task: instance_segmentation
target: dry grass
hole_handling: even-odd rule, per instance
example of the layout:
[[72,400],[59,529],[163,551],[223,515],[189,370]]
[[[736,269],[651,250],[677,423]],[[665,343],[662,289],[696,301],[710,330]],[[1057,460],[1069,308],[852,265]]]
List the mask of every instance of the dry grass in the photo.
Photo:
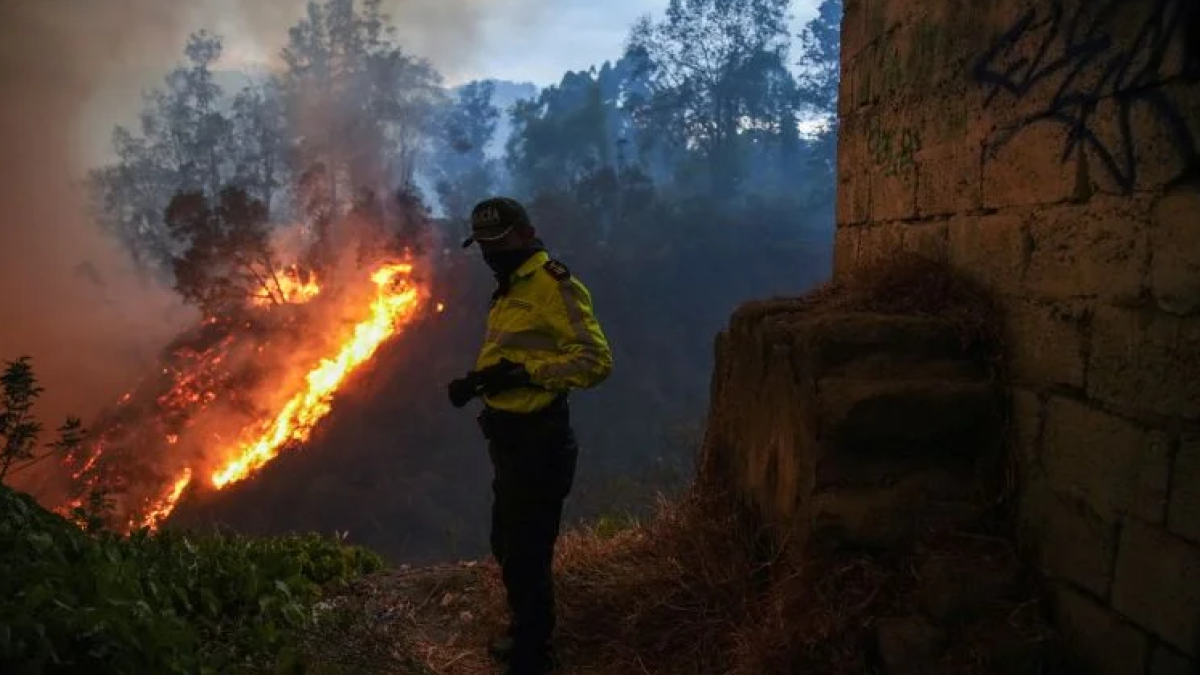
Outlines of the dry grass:
[[755,534],[710,495],[664,506],[659,518],[614,540],[603,541],[579,532],[566,540],[560,570],[561,642],[567,672],[612,675],[620,673],[754,675],[805,673],[861,675],[880,668],[875,642],[877,620],[917,614],[932,581],[919,575],[923,562],[937,558],[940,572],[957,570],[971,584],[999,580],[1012,584],[1007,593],[955,618],[938,671],[966,675],[996,672],[1015,658],[1039,659],[1049,634],[1041,615],[1037,589],[1024,575],[1007,540],[969,532],[940,533],[885,555],[847,552],[801,562],[781,557],[761,564],[753,553]]
[[910,316],[926,316],[947,319],[961,328],[964,341],[983,347],[995,365],[999,365],[1002,356],[1003,328],[1000,312],[992,295],[984,286],[962,272],[943,263],[909,252],[898,252],[891,256],[855,269],[839,281],[827,283],[797,300],[806,311],[839,312],[857,311]]

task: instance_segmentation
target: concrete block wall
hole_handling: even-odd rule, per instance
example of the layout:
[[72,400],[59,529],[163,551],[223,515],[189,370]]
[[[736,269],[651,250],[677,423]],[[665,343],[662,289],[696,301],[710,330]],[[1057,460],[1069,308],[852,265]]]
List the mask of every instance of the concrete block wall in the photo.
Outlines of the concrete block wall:
[[1200,2],[1189,0],[844,0],[835,275],[901,248],[950,261],[988,284],[1003,300],[1008,313],[1015,440],[1020,459],[1023,536],[1052,585],[1056,617],[1096,673],[1165,675],[1200,672],[1200,38]]

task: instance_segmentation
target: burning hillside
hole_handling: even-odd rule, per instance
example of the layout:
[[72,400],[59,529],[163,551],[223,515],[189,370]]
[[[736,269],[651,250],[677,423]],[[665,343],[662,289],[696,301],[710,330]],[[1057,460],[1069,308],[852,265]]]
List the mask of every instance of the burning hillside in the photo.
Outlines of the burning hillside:
[[220,489],[253,475],[281,452],[304,441],[331,408],[334,396],[354,371],[371,359],[378,348],[417,318],[428,300],[427,286],[415,272],[416,261],[405,251],[403,255],[356,264],[324,283],[295,269],[272,273],[264,294],[249,294],[239,311],[207,318],[164,350],[162,368],[124,396],[94,424],[89,445],[64,460],[71,476],[73,497],[60,511],[80,505],[97,487],[107,492],[115,507],[113,524],[127,529],[156,528],[168,516],[189,488]]

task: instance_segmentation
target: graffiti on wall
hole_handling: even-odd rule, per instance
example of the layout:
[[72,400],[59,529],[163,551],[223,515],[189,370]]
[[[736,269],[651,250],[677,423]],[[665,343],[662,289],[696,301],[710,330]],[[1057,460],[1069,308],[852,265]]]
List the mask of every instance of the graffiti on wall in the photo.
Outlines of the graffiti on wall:
[[877,119],[872,121],[866,136],[868,151],[875,166],[880,168],[886,176],[897,176],[914,167],[916,154],[921,148],[921,140],[919,132],[911,128],[894,129],[884,128]]
[[[1200,168],[1200,146],[1187,121],[1192,111],[1182,109],[1159,87],[1151,86],[1172,79],[1200,80],[1200,66],[1193,35],[1198,13],[1194,0],[1072,0],[1077,9],[1065,10],[1063,0],[1052,0],[1025,11],[973,64],[973,79],[986,90],[985,107],[1004,100],[1017,102],[1035,97],[1045,101],[996,138],[990,149],[993,154],[1033,124],[1058,124],[1067,130],[1060,159],[1064,162],[1082,152],[1094,157],[1122,190],[1131,192],[1139,181],[1138,126],[1134,124],[1135,116],[1151,115],[1172,138],[1168,150],[1176,153],[1185,173]],[[1136,12],[1141,18],[1137,25],[1130,25],[1128,7],[1144,7]]]

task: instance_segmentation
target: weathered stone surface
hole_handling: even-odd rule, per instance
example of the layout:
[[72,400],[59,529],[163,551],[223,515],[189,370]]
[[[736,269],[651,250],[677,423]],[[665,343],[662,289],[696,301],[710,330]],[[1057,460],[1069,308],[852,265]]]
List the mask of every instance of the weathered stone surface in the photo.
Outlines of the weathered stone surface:
[[1168,527],[1174,533],[1200,545],[1200,436],[1191,435],[1184,438],[1181,442],[1174,463],[1170,501],[1168,509]]
[[857,226],[866,224],[871,220],[870,201],[870,176],[864,170],[839,170],[838,177],[836,209],[836,219],[838,226]]
[[1063,497],[1055,493],[1042,475],[1035,472],[1026,482],[1020,506],[1023,539],[1036,544],[1036,564],[1048,577],[1070,581],[1100,597],[1106,597],[1112,580],[1113,563],[1117,542],[1116,525],[1102,520],[1078,500]]
[[[836,103],[839,119],[847,119],[861,109],[858,97],[860,90],[858,82],[862,76],[865,65],[861,60],[860,53],[852,57],[843,58],[838,83],[838,99]],[[839,134],[839,146],[841,143],[841,134]]]
[[985,374],[976,352],[963,344],[961,330],[951,322],[930,317],[912,317],[862,313],[800,315],[792,325],[796,345],[794,364],[795,370],[815,379],[830,377],[871,380],[898,378],[978,379]]
[[1088,367],[1088,394],[1119,409],[1200,420],[1200,328],[1200,318],[1182,319],[1157,310],[1136,310],[1101,306],[1097,308],[1092,321],[1092,347]]
[[916,217],[917,156],[922,146],[921,132],[906,115],[889,114],[885,111],[873,111],[873,115],[865,121],[865,138],[871,175],[871,218],[876,222],[907,220]]
[[[1200,147],[1200,88],[1179,76],[1186,47],[1175,11],[1191,0],[1172,0],[1171,12],[1152,2],[1109,3],[1102,9],[1079,0],[1057,4],[1027,0],[946,1],[850,0],[847,9],[842,93],[844,150],[839,158],[839,220],[850,217],[870,227],[850,257],[861,263],[903,249],[945,258],[991,288],[1010,311],[1006,354],[1014,381],[1012,431],[1019,458],[1022,524],[1048,575],[1085,590],[1059,604],[1066,628],[1096,674],[1178,675],[1187,664],[1178,648],[1160,646],[1140,616],[1121,617],[1110,605],[1122,521],[1154,522],[1178,544],[1200,545],[1200,440],[1177,437],[1200,421],[1200,234],[1199,186],[1176,179]],[[816,486],[880,483],[886,476],[930,469],[913,445],[911,454],[893,453],[859,465],[832,445],[817,467]],[[1176,570],[1131,564],[1122,550],[1123,582],[1158,580],[1154,591],[1124,591],[1141,614],[1178,615],[1182,586],[1199,583]],[[872,373],[929,367],[934,358],[899,360],[878,349],[856,353],[836,375],[868,380]],[[1081,36],[1093,37],[1104,48],[1084,56]],[[839,423],[823,413],[822,432]],[[914,517],[902,504],[896,514],[903,519]],[[876,423],[869,414],[854,413],[865,424]],[[907,222],[900,230],[884,224],[898,219]],[[915,187],[906,171],[916,166]]]
[[[1196,107],[1181,101],[1171,107],[1179,113],[1167,115],[1147,86],[1168,81],[1182,73],[1179,50],[1162,43],[1166,37],[1182,43],[1181,21],[1168,19],[1176,5],[1140,2],[1115,3],[1103,12],[1088,12],[1089,5],[1053,5],[1027,0],[1010,0],[972,5],[978,30],[971,48],[971,78],[996,99],[987,107],[991,122],[1000,127],[1021,123],[1072,130],[1076,135],[1072,144],[1061,141],[1052,145],[1053,157],[1073,157],[1080,148],[1097,160],[1103,152],[1116,165],[1124,164],[1126,145],[1137,140],[1137,132],[1145,127],[1142,114],[1164,117],[1164,124]],[[1073,102],[1111,99],[1123,109],[1088,110],[1086,115],[1069,107]],[[1090,53],[1096,58],[1083,58],[1084,34],[1105,45],[1103,51]],[[1014,142],[1027,146],[1034,141],[1020,136]],[[1114,72],[1117,58],[1124,66],[1119,74]],[[1113,97],[1135,89],[1134,95]],[[1069,29],[1065,23],[1068,15],[1072,20]]]
[[894,169],[879,169],[871,174],[871,218],[877,222],[904,221],[916,218],[916,195],[917,173],[915,164],[907,164]]
[[[904,67],[901,54],[907,35],[903,26],[898,26],[896,29],[881,35],[860,53],[866,67],[867,86],[859,92],[864,95],[866,103],[872,105],[900,105],[912,101],[917,95],[911,75]],[[893,118],[898,115],[887,115]]]
[[1045,407],[1039,394],[1028,389],[1016,388],[1011,391],[1011,414],[1012,436],[1021,477],[1027,476],[1040,461],[1040,454]]
[[779,329],[780,336],[771,337],[778,325],[776,321],[768,319],[760,322],[758,331],[746,331],[742,338],[748,342],[735,351],[732,371],[722,394],[732,397],[721,400],[728,417],[712,429],[731,439],[736,451],[733,467],[735,484],[772,524],[792,518],[805,502],[808,491],[800,488],[799,483],[812,474],[811,466],[802,471],[799,464],[806,462],[810,465],[815,454],[815,445],[807,431],[807,421],[811,414],[811,403],[806,404],[796,375],[791,369],[790,333]]
[[819,492],[813,496],[811,504],[812,527],[810,544],[822,550],[834,550],[844,548],[887,548],[905,541],[932,524],[940,529],[964,525],[978,517],[979,508],[968,501],[973,487],[970,482],[941,471],[926,471],[897,477],[891,485],[862,488],[841,488]]
[[865,111],[861,113],[851,113],[843,117],[839,123],[841,132],[838,136],[837,188],[836,193],[836,221],[839,226],[867,224],[871,220],[870,201],[870,165],[865,136],[865,130],[869,117]]
[[878,261],[894,257],[897,251],[902,250],[902,240],[903,226],[899,224],[886,224],[861,227],[857,263],[859,267]]
[[1200,672],[1200,661],[1191,659],[1163,644],[1157,644],[1152,650],[1146,675],[1195,675]]
[[936,216],[969,212],[981,206],[982,167],[982,148],[980,143],[960,138],[954,142],[934,147],[923,148],[917,157],[917,177],[916,214],[921,217]]
[[1007,344],[1009,373],[1015,384],[1038,386],[1067,386],[1080,388],[1084,386],[1086,339],[1085,325],[1079,308],[1064,304],[1048,304],[1017,299],[1007,303],[1006,327],[1008,334]]
[[892,675],[920,673],[928,662],[937,658],[946,645],[946,637],[943,631],[919,616],[908,616],[880,620],[876,630],[877,643],[885,674]]
[[819,384],[819,437],[840,453],[878,453],[907,452],[942,453],[972,456],[994,444],[999,437],[998,394],[996,387],[988,383],[942,380],[901,380],[867,381],[825,377]]
[[959,79],[933,91],[922,100],[911,105],[907,109],[913,124],[922,130],[923,149],[920,156],[938,156],[941,152],[952,153],[961,158],[964,153],[974,158],[970,167],[960,167],[972,175],[962,179],[974,182],[975,199],[963,208],[953,213],[960,214],[980,207],[979,194],[982,176],[982,149],[990,126],[981,122],[978,113],[981,102],[981,97],[976,87]]
[[[1147,87],[1153,76],[1147,69],[1138,79],[1139,96],[1130,97],[1106,97],[1099,101],[1089,126],[1098,141],[1096,145],[1110,152],[1119,147],[1120,160],[1106,163],[1095,147],[1088,149],[1090,172],[1094,189],[1102,192],[1126,195],[1132,192],[1152,192],[1160,189],[1181,175],[1188,167],[1194,148],[1187,147],[1188,142],[1196,143],[1200,136],[1200,118],[1187,112],[1200,109],[1200,93],[1192,80],[1182,79],[1151,89]],[[1165,75],[1169,70],[1163,67],[1158,73]],[[1153,105],[1142,103],[1150,100],[1156,101]],[[1133,85],[1132,78],[1128,78],[1127,86]],[[1124,3],[1138,6],[1147,3]]]
[[914,224],[908,226],[903,230],[901,238],[903,249],[932,260],[943,261],[947,259],[948,249],[948,226],[944,223],[920,224]]
[[857,227],[847,226],[839,226],[835,233],[835,244],[833,264],[833,274],[835,280],[840,280],[848,273],[854,269],[857,257],[860,231]]
[[1047,405],[1041,461],[1048,479],[1058,492],[1081,499],[1103,519],[1113,522],[1126,512],[1152,522],[1162,522],[1165,516],[1170,456],[1169,437],[1159,432],[1146,431],[1128,422],[1075,401],[1056,396],[1050,399]]
[[1149,267],[1149,228],[1144,215],[1149,208],[1149,198],[1095,197],[1085,205],[1068,205],[1045,208],[1030,224],[1032,247],[1025,281],[1030,291],[1036,294],[1058,298],[1092,296],[1127,304],[1136,300],[1143,292]]
[[945,557],[932,552],[915,571],[918,580],[914,598],[921,610],[939,624],[953,623],[973,618],[985,612],[992,603],[1013,597],[1020,591],[1017,565],[1008,551],[998,550],[990,552],[982,551],[968,557],[959,552]]
[[1135,627],[1101,604],[1064,584],[1055,584],[1053,590],[1053,601],[1058,624],[1089,672],[1098,675],[1143,675],[1149,646],[1147,637]]
[[1131,518],[1125,521],[1122,530],[1112,597],[1113,607],[1140,625],[1145,627],[1191,658],[1200,658],[1200,547],[1174,536],[1163,530]]
[[841,30],[841,54],[843,63],[851,61],[860,53],[867,41],[866,12],[867,0],[844,0]]
[[948,238],[948,252],[952,263],[999,294],[1017,294],[1021,289],[1029,255],[1028,221],[1031,216],[1023,211],[979,216],[967,216],[955,218],[949,225]]
[[[978,50],[980,39],[986,37],[980,22],[981,7],[951,2],[927,2],[923,3],[897,3],[893,10],[905,13],[899,30],[898,49],[904,71],[917,97],[944,101],[948,108],[963,100],[968,92],[975,93],[979,88],[964,78],[964,61],[968,55]],[[978,110],[982,104],[977,100],[970,100],[971,110]]]
[[1184,315],[1200,312],[1200,237],[1197,233],[1197,226],[1200,222],[1200,189],[1193,185],[1177,189],[1162,197],[1155,210],[1155,223],[1150,235],[1154,263],[1150,271],[1150,286],[1160,308],[1173,313]]
[[1074,161],[1063,162],[1061,155],[1068,131],[1064,126],[1046,122],[1023,127],[1018,130],[1001,128],[990,137],[983,153],[983,208],[1001,209],[1017,206],[1060,203],[1076,197],[1078,167]]

